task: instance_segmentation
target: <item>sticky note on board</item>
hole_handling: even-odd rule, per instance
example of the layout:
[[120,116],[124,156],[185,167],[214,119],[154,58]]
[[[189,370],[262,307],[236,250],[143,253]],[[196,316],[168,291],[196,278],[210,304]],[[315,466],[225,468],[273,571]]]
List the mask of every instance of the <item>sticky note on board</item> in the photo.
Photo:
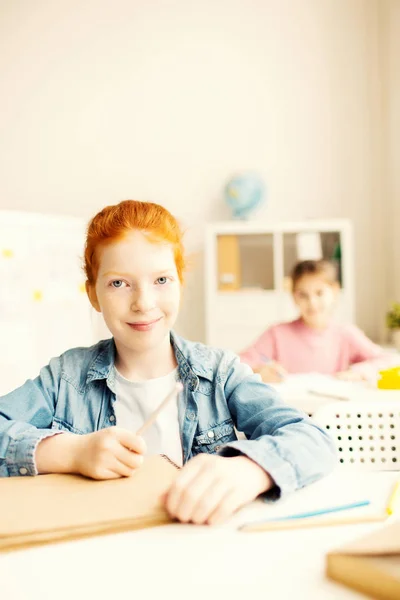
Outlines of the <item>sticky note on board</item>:
[[43,298],[43,294],[41,290],[34,290],[33,293],[33,300],[36,302],[40,302]]

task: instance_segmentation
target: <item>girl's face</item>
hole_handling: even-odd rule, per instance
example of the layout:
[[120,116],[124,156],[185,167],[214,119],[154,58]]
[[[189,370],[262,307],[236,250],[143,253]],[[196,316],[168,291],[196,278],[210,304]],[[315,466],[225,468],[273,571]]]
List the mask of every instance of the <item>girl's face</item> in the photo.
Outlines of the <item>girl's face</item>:
[[147,352],[158,347],[167,337],[177,318],[180,301],[180,283],[176,268],[172,246],[167,243],[152,243],[141,231],[132,231],[122,240],[105,246],[99,249],[99,268],[95,289],[88,287],[88,294],[93,307],[103,314],[104,319],[118,346],[134,352]]
[[331,284],[326,282],[324,278],[319,275],[314,275],[303,275],[296,283],[293,293],[293,297],[304,322],[311,327],[316,328],[322,328],[327,326],[337,297],[339,287],[337,283]]

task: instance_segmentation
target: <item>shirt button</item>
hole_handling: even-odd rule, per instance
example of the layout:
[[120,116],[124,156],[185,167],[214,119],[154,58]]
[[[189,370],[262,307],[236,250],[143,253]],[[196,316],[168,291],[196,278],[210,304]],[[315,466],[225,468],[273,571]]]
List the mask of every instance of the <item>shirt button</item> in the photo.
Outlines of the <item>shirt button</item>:
[[109,418],[110,422],[114,422],[115,420],[115,416],[113,415],[112,414]]
[[188,417],[190,420],[194,420],[195,418],[195,414],[194,412],[190,412],[188,413]]
[[22,466],[19,470],[19,473],[22,475],[26,475],[28,472],[27,468],[23,467]]
[[214,438],[214,432],[212,431],[208,431],[208,434],[207,434],[209,438]]

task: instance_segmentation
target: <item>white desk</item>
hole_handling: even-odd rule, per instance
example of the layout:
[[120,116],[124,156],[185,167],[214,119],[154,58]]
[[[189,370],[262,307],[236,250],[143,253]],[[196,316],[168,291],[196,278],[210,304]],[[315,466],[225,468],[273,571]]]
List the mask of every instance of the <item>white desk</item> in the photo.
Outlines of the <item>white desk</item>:
[[364,383],[353,383],[340,381],[332,377],[315,374],[308,375],[291,375],[281,384],[272,384],[284,401],[289,404],[309,414],[313,414],[321,407],[331,402],[336,402],[343,397],[343,401],[366,401],[398,400],[400,405],[400,390],[381,390]]
[[399,472],[377,472],[347,471],[338,469],[334,474],[272,505],[257,503],[245,509],[227,525],[218,528],[175,525],[42,547],[0,555],[0,600],[139,600],[146,600],[164,596],[176,600],[203,600],[211,598],[241,599],[246,598],[284,600],[360,600],[365,597],[326,579],[324,575],[325,555],[327,551],[383,525],[377,523],[315,529],[253,533],[238,532],[234,527],[240,522],[273,516],[364,499],[373,500],[373,506],[354,510],[361,511],[375,511],[384,507],[394,482],[399,476]]

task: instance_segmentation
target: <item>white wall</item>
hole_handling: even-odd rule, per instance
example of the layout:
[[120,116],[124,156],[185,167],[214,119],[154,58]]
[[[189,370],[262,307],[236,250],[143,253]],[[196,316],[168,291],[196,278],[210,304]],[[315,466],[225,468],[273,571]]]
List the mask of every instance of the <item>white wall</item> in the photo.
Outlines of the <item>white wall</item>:
[[221,195],[225,179],[244,167],[259,170],[269,186],[269,205],[260,213],[268,219],[292,219],[312,217],[351,217],[354,221],[356,235],[357,321],[374,338],[379,334],[384,302],[382,269],[384,220],[379,209],[383,176],[381,144],[380,62],[378,0],[159,0],[33,0],[0,0],[0,177],[0,208],[29,209],[89,217],[103,206],[127,198],[147,199],[165,204],[187,227],[187,244],[196,261],[189,276],[179,328],[188,338],[204,338],[202,251],[203,224],[230,217]]
[[383,22],[383,50],[386,86],[384,121],[385,128],[386,168],[385,174],[386,190],[388,201],[388,210],[385,222],[385,230],[388,240],[388,250],[387,293],[388,299],[400,301],[400,4],[399,0],[386,0],[384,5]]

